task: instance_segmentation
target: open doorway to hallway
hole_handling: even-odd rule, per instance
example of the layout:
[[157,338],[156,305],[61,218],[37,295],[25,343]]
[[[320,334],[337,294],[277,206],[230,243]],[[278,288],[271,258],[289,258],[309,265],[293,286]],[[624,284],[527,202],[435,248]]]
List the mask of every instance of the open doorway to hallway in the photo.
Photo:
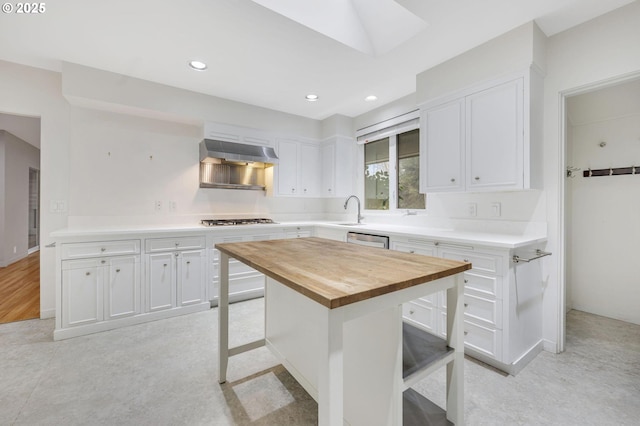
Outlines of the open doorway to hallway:
[[567,177],[565,183],[565,243],[566,311],[573,309],[640,325],[640,297],[638,251],[637,241],[640,237],[640,222],[637,217],[640,210],[640,74],[628,78],[584,89],[566,98],[565,132]]
[[40,228],[40,118],[0,113],[0,323],[36,318],[40,318],[40,255],[39,250]]

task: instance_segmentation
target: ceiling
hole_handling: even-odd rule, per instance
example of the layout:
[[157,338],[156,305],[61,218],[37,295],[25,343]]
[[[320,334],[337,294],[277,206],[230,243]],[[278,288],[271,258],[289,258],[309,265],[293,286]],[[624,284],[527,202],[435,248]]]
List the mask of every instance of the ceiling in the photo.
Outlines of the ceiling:
[[[150,0],[114,0],[108,1],[59,0],[45,3],[47,11],[38,15],[0,14],[0,59],[56,71],[61,70],[61,60],[315,119],[323,119],[337,113],[353,117],[414,92],[417,74],[503,33],[532,20],[549,36],[629,3],[634,0],[375,0],[308,0],[307,18],[298,10],[291,19],[260,4],[296,3],[290,0],[184,0],[177,2]],[[393,43],[386,40],[405,25],[384,11],[392,7],[414,25]],[[323,9],[322,3],[348,5],[350,21],[345,24],[345,14]],[[360,22],[360,44],[353,46],[348,37],[354,22]],[[209,64],[206,72],[188,69],[187,61],[197,59]],[[319,101],[309,102],[304,99],[308,93],[318,94]],[[365,102],[364,98],[373,93],[378,101]]]

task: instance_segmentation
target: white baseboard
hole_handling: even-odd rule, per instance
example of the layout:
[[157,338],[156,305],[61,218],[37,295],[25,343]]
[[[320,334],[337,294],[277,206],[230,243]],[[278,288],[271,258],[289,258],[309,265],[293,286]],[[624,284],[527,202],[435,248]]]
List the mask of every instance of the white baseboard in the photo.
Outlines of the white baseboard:
[[55,318],[56,312],[56,310],[54,309],[47,309],[45,310],[41,310],[40,313],[40,319],[46,319]]

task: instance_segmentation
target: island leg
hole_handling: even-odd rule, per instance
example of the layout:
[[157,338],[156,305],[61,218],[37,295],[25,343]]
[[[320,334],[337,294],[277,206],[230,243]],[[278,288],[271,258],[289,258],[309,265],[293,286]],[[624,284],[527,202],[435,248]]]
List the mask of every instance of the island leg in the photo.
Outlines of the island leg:
[[226,383],[226,377],[229,354],[229,334],[228,323],[229,313],[228,309],[229,301],[229,256],[221,251],[220,256],[219,285],[218,314],[219,318],[218,330],[219,352],[219,383]]
[[344,317],[341,309],[331,309],[326,311],[327,325],[325,329],[328,333],[324,336],[326,344],[326,352],[321,355],[319,363],[318,376],[318,408],[319,426],[342,426],[344,423],[343,417],[344,413],[343,400],[344,396],[343,379],[343,335]]
[[464,425],[464,308],[464,286],[463,273],[455,275],[455,286],[447,290],[447,345],[455,349],[454,361],[447,364],[446,390],[447,394],[446,401],[446,406],[447,418],[456,425]]

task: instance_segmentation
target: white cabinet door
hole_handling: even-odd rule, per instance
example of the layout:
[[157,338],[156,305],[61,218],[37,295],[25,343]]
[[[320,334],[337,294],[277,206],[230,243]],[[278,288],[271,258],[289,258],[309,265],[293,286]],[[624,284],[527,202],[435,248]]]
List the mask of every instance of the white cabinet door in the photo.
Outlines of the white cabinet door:
[[103,320],[103,269],[97,260],[74,260],[70,261],[63,261],[62,282],[62,327],[68,327],[94,323]]
[[467,190],[523,189],[523,141],[524,137],[523,126],[524,115],[523,110],[523,79],[520,78],[468,96],[466,100],[466,122],[467,168],[469,172],[467,179]]
[[148,255],[147,291],[148,303],[148,311],[152,312],[161,310],[174,308],[176,305],[176,274],[175,267],[176,263],[174,259],[178,253],[171,253],[166,253],[152,254]]
[[298,144],[296,141],[284,140],[278,140],[278,151],[279,163],[276,167],[278,178],[277,189],[279,195],[298,195]]
[[322,176],[321,195],[325,197],[332,197],[337,196],[335,192],[336,178],[335,172],[336,168],[335,158],[336,154],[335,155],[336,148],[335,143],[327,143],[322,146],[321,151]]
[[464,98],[453,101],[421,112],[421,132],[423,142],[420,146],[424,148],[421,153],[421,186],[420,191],[424,193],[460,191],[464,190]]
[[320,196],[321,188],[321,151],[319,145],[304,144],[300,144],[299,149],[298,163],[299,179],[299,189],[300,195],[310,197],[316,197]]
[[205,250],[195,250],[193,251],[183,251],[178,258],[178,275],[177,284],[178,306],[183,306],[200,303],[205,300]]
[[111,319],[132,316],[140,313],[140,274],[139,270],[140,262],[140,255],[133,256],[123,256],[109,259],[108,264],[105,268],[105,308],[105,319]]

